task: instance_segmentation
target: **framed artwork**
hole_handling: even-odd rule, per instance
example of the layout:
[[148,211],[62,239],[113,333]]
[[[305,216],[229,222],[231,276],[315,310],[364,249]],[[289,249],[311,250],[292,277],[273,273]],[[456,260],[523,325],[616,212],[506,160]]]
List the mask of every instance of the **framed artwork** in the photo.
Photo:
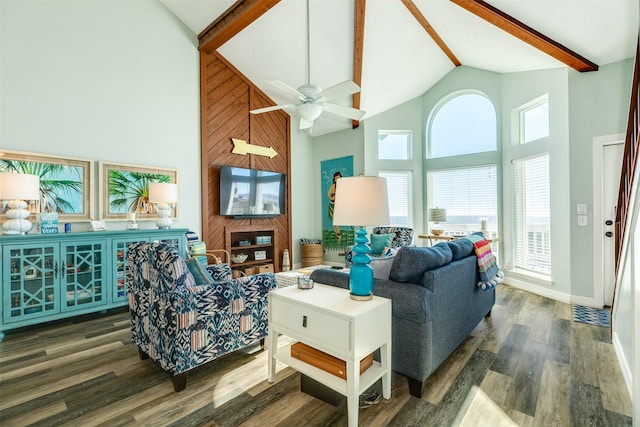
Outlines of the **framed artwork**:
[[[29,204],[27,209],[32,212],[34,219],[37,212],[46,213],[57,213],[61,222],[86,221],[92,217],[92,190],[93,164],[91,160],[55,156],[43,154],[4,150],[0,150],[0,172],[13,172],[38,175],[40,182],[40,200]],[[0,201],[0,218],[5,219],[5,213],[7,201]]]
[[[99,197],[100,209],[100,218],[104,220],[127,220],[127,212],[136,212],[138,220],[157,219],[156,206],[148,202],[148,187],[150,182],[158,182],[177,183],[177,170],[144,166],[99,162],[100,193]],[[174,206],[172,218],[177,218],[177,207]]]
[[339,191],[339,178],[353,176],[353,155],[340,158],[321,161],[321,198],[322,220],[322,240],[324,248],[334,250],[341,250],[354,244],[354,232],[352,226],[346,227],[342,226],[338,227],[333,225],[333,212],[335,196],[336,191]]

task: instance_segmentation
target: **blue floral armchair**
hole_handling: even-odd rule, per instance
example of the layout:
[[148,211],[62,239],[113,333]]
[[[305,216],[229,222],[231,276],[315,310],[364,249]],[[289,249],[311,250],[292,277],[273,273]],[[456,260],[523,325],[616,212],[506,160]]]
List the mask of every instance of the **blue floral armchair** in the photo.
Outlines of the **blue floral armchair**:
[[175,247],[162,243],[142,243],[129,246],[127,262],[128,288],[132,341],[137,345],[141,359],[151,358],[172,376],[175,391],[181,391],[186,387],[187,371],[224,355],[247,346],[267,336],[268,306],[268,292],[277,287],[274,273],[267,273],[232,279],[229,264],[207,265],[209,283],[204,283],[181,256]]

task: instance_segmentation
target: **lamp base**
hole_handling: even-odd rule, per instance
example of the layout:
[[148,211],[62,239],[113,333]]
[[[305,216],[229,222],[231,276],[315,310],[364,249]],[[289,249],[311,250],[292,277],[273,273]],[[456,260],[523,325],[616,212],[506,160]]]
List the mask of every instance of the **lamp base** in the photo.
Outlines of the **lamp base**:
[[373,294],[365,295],[356,295],[352,293],[349,294],[351,295],[349,295],[351,299],[359,301],[367,301],[373,299]]
[[11,200],[6,207],[10,208],[6,211],[6,215],[9,219],[2,224],[3,234],[8,235],[26,235],[33,227],[32,223],[27,219],[30,214],[28,210],[26,210],[27,204],[25,201],[19,200]]
[[157,213],[158,217],[156,221],[156,224],[159,229],[170,229],[173,221],[170,217],[171,211],[171,205],[164,203],[159,203],[157,207]]
[[349,285],[350,293],[350,297],[355,300],[364,301],[372,299],[373,283],[374,279],[373,274],[373,270],[369,263],[371,259],[368,254],[371,248],[367,245],[367,230],[362,226],[356,233],[354,240],[357,244],[352,248],[354,255],[352,259],[353,263],[350,269]]

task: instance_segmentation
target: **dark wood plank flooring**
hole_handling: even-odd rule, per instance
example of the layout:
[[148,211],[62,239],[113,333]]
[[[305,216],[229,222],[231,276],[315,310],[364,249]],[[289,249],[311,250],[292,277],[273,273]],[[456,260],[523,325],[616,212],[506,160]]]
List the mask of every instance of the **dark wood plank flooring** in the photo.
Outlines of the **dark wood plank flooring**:
[[[126,426],[130,425],[167,426],[347,426],[346,402],[335,407],[300,392],[300,375],[289,367],[280,366],[275,384],[267,383],[267,353],[256,346],[227,356],[190,372],[186,391],[175,394],[169,376],[150,360],[140,361],[136,347],[131,343],[127,311],[121,310],[9,332],[0,346],[0,425],[5,426]],[[393,374],[392,399],[359,411],[359,424],[365,426],[468,426],[491,425],[548,426],[632,426],[631,405],[606,328],[572,322],[571,306],[500,284],[492,316],[484,320],[429,379],[422,399],[411,397],[405,377]]]

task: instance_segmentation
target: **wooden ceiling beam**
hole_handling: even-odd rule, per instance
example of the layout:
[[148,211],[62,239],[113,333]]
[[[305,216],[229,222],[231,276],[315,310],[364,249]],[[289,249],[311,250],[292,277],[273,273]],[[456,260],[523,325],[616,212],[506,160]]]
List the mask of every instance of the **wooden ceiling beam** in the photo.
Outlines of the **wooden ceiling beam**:
[[280,0],[238,0],[209,26],[199,34],[199,49],[209,53],[213,52],[265,13],[271,8],[280,2]]
[[[354,64],[353,68],[354,70],[353,81],[362,88],[362,81],[364,38],[366,0],[356,0],[355,3],[354,28]],[[360,91],[353,95],[353,107],[359,109],[360,109],[361,97]],[[354,129],[359,126],[359,120],[352,120],[352,128]]]
[[450,0],[454,3],[508,33],[523,41],[580,72],[598,71],[598,65],[581,56],[559,43],[546,36],[482,0]]
[[401,0],[402,2],[423,28],[429,35],[443,52],[456,67],[461,65],[461,63],[455,55],[449,48],[444,41],[430,24],[424,15],[420,11],[412,0]]

